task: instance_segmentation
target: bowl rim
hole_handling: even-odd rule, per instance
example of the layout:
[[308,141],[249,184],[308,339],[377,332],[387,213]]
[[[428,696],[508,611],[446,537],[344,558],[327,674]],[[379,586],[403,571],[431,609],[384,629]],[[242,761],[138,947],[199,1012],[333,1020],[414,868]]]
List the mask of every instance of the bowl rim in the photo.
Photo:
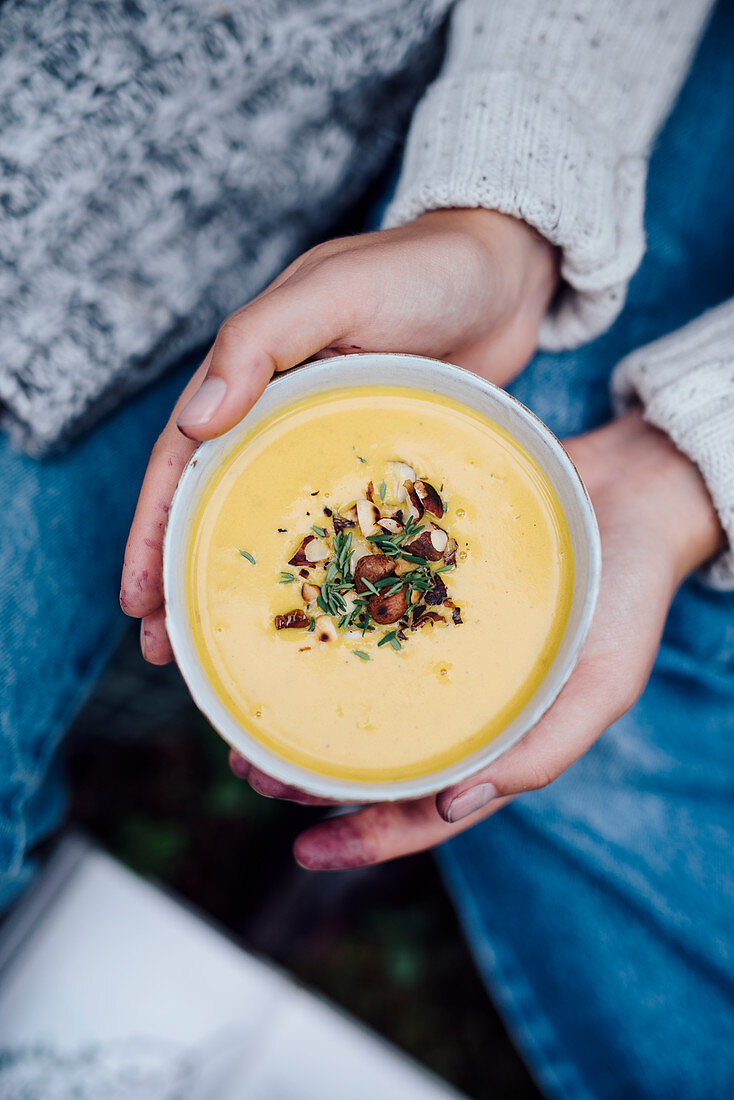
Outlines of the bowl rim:
[[[587,558],[587,581],[576,626],[561,663],[557,659],[566,635],[541,682],[522,710],[484,746],[446,767],[411,778],[379,781],[344,779],[317,773],[274,752],[237,721],[212,686],[196,657],[186,601],[186,562],[188,555],[188,538],[177,548],[178,538],[192,518],[209,476],[199,485],[201,458],[223,460],[234,450],[242,436],[257,428],[259,400],[242,420],[222,436],[200,443],[184,467],[170,504],[163,544],[163,582],[166,625],[174,656],[194,702],[224,740],[259,769],[282,782],[314,796],[352,802],[393,801],[423,797],[470,777],[507,753],[533,729],[556,700],[577,665],[589,633],[597,601],[601,576],[601,548],[598,527],[591,499],[576,466],[557,437],[540,418],[507,391],[469,370],[425,356],[388,352],[367,352],[335,356],[313,361],[273,377],[266,388],[268,395],[286,391],[260,418],[270,420],[279,408],[305,398],[300,381],[308,373],[316,385],[318,394],[370,383],[346,381],[341,372],[351,372],[375,359],[409,361],[450,385],[453,380],[482,392],[512,415],[525,422],[551,451],[579,510]],[[430,392],[430,383],[416,384],[401,376],[396,362],[395,380],[377,385]],[[490,420],[487,412],[473,407],[460,396],[451,398]],[[537,456],[533,457],[558,493],[558,486]],[[324,386],[317,385],[324,375],[328,380]]]

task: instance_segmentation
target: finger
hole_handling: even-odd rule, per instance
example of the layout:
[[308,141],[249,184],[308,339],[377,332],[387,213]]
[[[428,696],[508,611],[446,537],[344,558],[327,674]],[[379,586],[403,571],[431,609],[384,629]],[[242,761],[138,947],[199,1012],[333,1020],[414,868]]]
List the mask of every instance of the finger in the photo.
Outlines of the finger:
[[239,422],[259,397],[273,373],[286,370],[309,358],[329,344],[344,337],[351,329],[361,296],[352,277],[348,296],[345,292],[344,262],[338,254],[326,258],[315,265],[301,267],[288,279],[228,318],[217,336],[206,378],[178,417],[178,428],[192,439],[201,440],[216,437]]
[[252,765],[249,765],[248,780],[251,787],[258,793],[266,797],[294,802],[305,805],[323,806],[334,805],[334,800],[327,799],[312,795],[296,787],[285,784],[261,771]]
[[501,800],[456,824],[449,824],[439,816],[433,796],[410,802],[376,804],[351,814],[334,817],[307,830],[298,837],[294,846],[294,857],[302,867],[312,870],[343,870],[379,863],[439,845],[501,808],[505,800]]
[[196,443],[184,438],[176,427],[176,417],[195,391],[206,373],[211,357],[210,352],[181,395],[166,426],[155,445],[147,468],[127,542],[121,582],[120,605],[125,613],[134,617],[148,616],[162,604],[162,544],[171,500],[184,466],[196,447]]
[[171,662],[174,656],[165,626],[165,609],[162,606],[141,620],[140,640],[142,653],[145,660],[154,665],[164,665]]
[[251,787],[258,793],[266,797],[296,802],[306,805],[334,805],[333,800],[319,798],[297,788],[283,783],[269,776],[255,767],[243,756],[235,750],[231,749],[229,755],[230,768],[238,778],[249,780]]
[[456,822],[498,799],[545,787],[571,766],[626,709],[609,683],[600,660],[590,658],[581,662],[558,699],[544,718],[512,751],[473,776],[439,793],[435,802],[439,813],[446,822]]

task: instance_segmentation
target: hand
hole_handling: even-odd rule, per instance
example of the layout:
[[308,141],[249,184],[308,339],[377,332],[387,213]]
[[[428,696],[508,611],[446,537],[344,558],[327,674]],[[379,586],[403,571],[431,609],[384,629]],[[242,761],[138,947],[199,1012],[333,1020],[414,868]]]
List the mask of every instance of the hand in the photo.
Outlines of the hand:
[[[645,686],[656,655],[671,599],[684,578],[723,546],[724,537],[707,490],[695,466],[662,434],[644,423],[638,412],[566,444],[591,494],[599,522],[603,555],[602,585],[594,623],[580,663],[554,705],[519,745],[481,772],[434,797],[394,804],[379,804],[316,824],[299,837],[294,848],[298,862],[310,869],[343,869],[379,862],[437,845],[495,812],[516,795],[548,785],[578,759],[610,725],[633,705]],[[260,793],[307,802],[317,801],[260,774],[233,753],[230,761],[236,774],[245,775]]]
[[270,377],[307,359],[358,351],[402,351],[447,359],[503,383],[520,370],[535,351],[538,328],[557,283],[554,249],[526,225],[508,216],[485,210],[448,210],[425,214],[406,227],[327,242],[300,257],[251,303],[225,321],[209,353],[183,393],[152,453],[127,545],[120,597],[123,611],[140,619],[143,655],[154,664],[173,659],[164,624],[161,551],[168,507],[182,470],[199,441],[216,437],[241,420],[262,392]]

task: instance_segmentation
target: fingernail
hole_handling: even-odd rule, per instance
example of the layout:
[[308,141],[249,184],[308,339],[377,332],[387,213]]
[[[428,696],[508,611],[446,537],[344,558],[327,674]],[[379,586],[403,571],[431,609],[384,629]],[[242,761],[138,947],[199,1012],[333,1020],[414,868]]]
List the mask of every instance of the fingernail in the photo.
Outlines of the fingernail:
[[308,829],[298,837],[294,845],[294,856],[299,865],[308,870],[343,870],[357,868],[373,862],[375,857],[369,848],[362,833],[350,824],[348,818],[340,820],[331,820]]
[[182,427],[195,427],[207,424],[223,401],[227,389],[226,382],[220,377],[208,377],[203,383],[181,412],[177,420],[177,426]]
[[465,818],[485,806],[497,796],[498,792],[494,785],[490,783],[481,783],[456,796],[449,805],[446,817],[449,823],[454,823]]
[[144,659],[146,659],[146,647],[145,624],[145,620],[141,618],[140,627],[140,646],[142,654]]

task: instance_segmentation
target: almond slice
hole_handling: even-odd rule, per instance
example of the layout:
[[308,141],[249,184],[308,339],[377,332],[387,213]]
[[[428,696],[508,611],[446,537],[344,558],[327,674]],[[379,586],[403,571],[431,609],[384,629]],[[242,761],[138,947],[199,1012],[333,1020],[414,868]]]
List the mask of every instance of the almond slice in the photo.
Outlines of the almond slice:
[[330,550],[326,543],[320,539],[314,538],[305,548],[305,555],[308,563],[316,563],[324,561],[328,559],[330,555]]
[[411,543],[407,544],[404,548],[408,553],[432,562],[440,560],[448,543],[448,535],[444,530],[428,523],[425,528]]
[[311,564],[317,562],[326,560],[329,556],[329,549],[323,541],[317,539],[315,535],[310,535],[305,537],[296,551],[288,563],[295,566]]
[[276,615],[274,621],[276,630],[295,628],[303,629],[309,627],[310,619],[302,609],[295,609],[282,615]]
[[338,634],[336,627],[331,618],[327,615],[321,615],[315,618],[315,635],[318,640],[322,642],[328,642],[337,640]]
[[413,482],[407,481],[402,485],[406,495],[405,500],[408,519],[415,521],[420,520],[424,511],[423,505],[415,490]]
[[370,501],[366,499],[362,499],[357,501],[356,505],[358,522],[363,535],[367,537],[380,533],[381,529],[378,525],[378,521],[380,517],[379,509]]
[[437,518],[441,519],[444,513],[443,503],[439,494],[435,488],[429,483],[423,480],[419,480],[414,483],[415,491],[425,511]]
[[390,534],[396,535],[401,533],[404,529],[403,525],[394,518],[389,517],[378,520],[378,525]]
[[407,480],[412,484],[415,480],[416,476],[415,470],[409,465],[401,460],[387,462],[387,467],[391,477],[394,479],[391,496],[394,499],[402,503],[407,499],[404,486]]

